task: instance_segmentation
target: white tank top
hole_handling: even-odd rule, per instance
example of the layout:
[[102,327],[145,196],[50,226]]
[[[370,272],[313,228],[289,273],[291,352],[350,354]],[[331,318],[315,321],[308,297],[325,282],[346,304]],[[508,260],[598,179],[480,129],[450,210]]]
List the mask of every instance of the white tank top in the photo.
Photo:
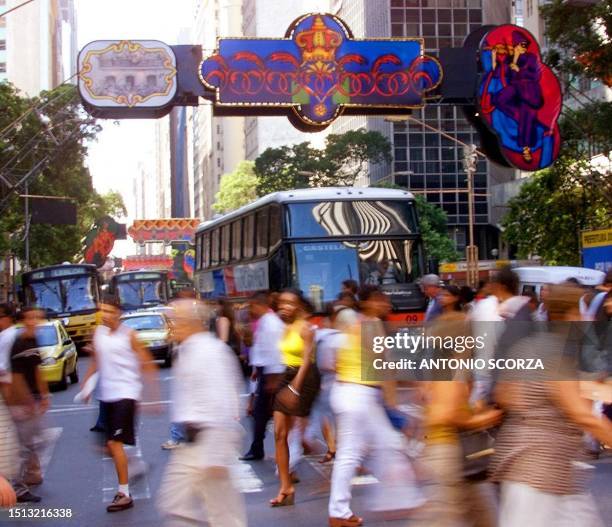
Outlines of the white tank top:
[[131,345],[131,329],[122,324],[116,331],[112,332],[105,326],[98,326],[94,333],[93,340],[96,355],[99,378],[97,389],[99,401],[112,402],[124,399],[140,400],[142,390],[141,369],[140,360]]

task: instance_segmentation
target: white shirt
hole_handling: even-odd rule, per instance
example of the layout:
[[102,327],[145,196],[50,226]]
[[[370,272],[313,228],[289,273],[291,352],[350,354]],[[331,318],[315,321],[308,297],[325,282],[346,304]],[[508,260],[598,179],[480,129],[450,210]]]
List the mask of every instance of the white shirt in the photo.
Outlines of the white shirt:
[[94,333],[93,339],[99,376],[98,387],[98,399],[105,402],[113,402],[124,399],[140,400],[142,394],[141,363],[137,353],[133,350],[131,342],[132,329],[122,324],[112,333],[109,327],[102,325],[98,326]]
[[337,351],[345,342],[345,334],[335,329],[329,328],[321,328],[316,330],[315,338],[316,346],[316,357],[317,365],[321,371],[330,372],[335,372]]
[[208,427],[232,427],[238,424],[240,413],[240,377],[236,358],[232,350],[218,338],[208,332],[202,332],[191,336],[180,344],[174,366],[174,377],[172,387],[172,422],[186,422],[198,424]]
[[266,374],[277,373],[281,373],[285,371],[285,367],[282,362],[280,349],[279,345],[285,331],[285,325],[279,317],[274,312],[270,311],[265,314],[259,319],[254,335],[253,345],[250,350],[250,365],[256,367],[263,367]]
[[12,347],[19,331],[15,326],[11,326],[0,333],[0,382],[11,383],[10,366],[10,360]]

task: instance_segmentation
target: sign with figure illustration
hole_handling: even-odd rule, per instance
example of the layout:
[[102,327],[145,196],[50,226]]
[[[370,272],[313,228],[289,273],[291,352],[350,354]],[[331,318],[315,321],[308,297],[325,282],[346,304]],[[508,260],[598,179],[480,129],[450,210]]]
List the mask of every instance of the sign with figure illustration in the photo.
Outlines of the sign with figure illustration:
[[290,27],[284,39],[221,38],[217,52],[203,61],[201,68],[201,78],[204,85],[215,92],[215,105],[252,108],[285,107],[291,110],[301,128],[322,129],[349,108],[358,112],[375,109],[391,112],[395,109],[421,108],[428,96],[442,80],[442,71],[437,59],[423,54],[423,38],[363,40],[354,39],[348,27],[337,17],[327,14],[310,14],[297,19]]
[[539,46],[534,37],[523,28],[512,25],[501,25],[487,33],[480,45],[480,61],[483,72],[480,81],[477,99],[480,117],[496,137],[503,156],[510,165],[525,171],[532,171],[547,167],[557,158],[560,146],[560,137],[557,121],[562,107],[562,96],[559,82],[550,68],[543,63]]

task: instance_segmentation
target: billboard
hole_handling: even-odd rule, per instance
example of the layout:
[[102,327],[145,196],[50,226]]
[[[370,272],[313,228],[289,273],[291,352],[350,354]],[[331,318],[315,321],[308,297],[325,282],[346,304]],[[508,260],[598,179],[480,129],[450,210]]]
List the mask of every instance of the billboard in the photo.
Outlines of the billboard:
[[581,236],[582,246],[582,252],[583,266],[589,268],[605,272],[612,267],[612,228],[589,231],[584,231]]

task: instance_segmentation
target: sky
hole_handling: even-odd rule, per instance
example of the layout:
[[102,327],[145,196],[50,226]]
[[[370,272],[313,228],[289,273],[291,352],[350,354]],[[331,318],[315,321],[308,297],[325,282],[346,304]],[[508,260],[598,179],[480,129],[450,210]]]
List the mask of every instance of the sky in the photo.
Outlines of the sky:
[[[138,39],[157,39],[171,45],[177,43],[178,33],[183,27],[192,27],[194,12],[194,0],[75,0],[77,15],[77,36],[79,49],[93,40]],[[133,218],[132,178],[139,162],[148,163],[152,166],[155,160],[154,138],[155,120],[140,120],[99,120],[103,128],[96,141],[90,144],[87,162],[91,172],[95,188],[100,192],[117,189],[123,196],[129,213],[128,226]],[[112,254],[123,256],[130,251],[131,243],[118,241]]]

